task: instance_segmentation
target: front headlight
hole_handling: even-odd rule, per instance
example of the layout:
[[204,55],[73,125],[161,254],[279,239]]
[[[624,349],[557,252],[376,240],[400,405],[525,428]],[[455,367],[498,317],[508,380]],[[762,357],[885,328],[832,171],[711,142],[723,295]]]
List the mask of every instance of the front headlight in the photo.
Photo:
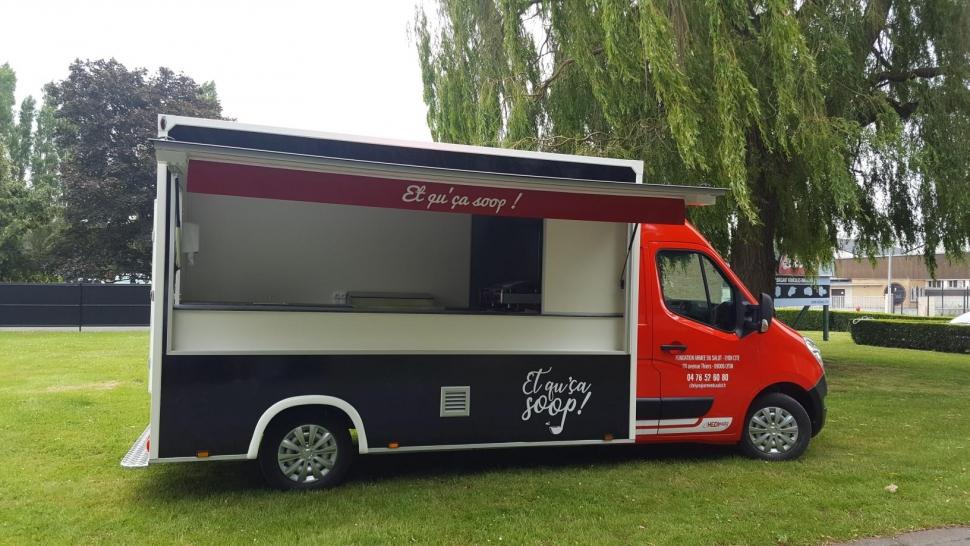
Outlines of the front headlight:
[[807,337],[803,337],[806,345],[810,351],[815,357],[819,364],[824,370],[824,362],[822,358],[821,352],[819,348],[811,339]]

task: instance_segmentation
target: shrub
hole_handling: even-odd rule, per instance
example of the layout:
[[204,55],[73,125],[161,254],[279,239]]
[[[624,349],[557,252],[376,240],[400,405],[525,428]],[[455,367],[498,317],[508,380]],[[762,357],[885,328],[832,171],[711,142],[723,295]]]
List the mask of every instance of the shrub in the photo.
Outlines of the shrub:
[[[852,320],[864,317],[879,319],[886,319],[941,323],[947,322],[953,317],[927,317],[909,316],[876,312],[862,312],[835,310],[830,310],[830,317],[829,326],[831,331],[849,332]],[[798,320],[797,328],[801,330],[823,330],[823,310],[818,308],[811,308]],[[776,317],[786,324],[795,326],[794,322],[802,308],[784,308],[776,310]]]
[[970,353],[970,325],[953,325],[938,321],[890,320],[862,320],[851,326],[851,335],[856,344],[929,350],[957,353]]

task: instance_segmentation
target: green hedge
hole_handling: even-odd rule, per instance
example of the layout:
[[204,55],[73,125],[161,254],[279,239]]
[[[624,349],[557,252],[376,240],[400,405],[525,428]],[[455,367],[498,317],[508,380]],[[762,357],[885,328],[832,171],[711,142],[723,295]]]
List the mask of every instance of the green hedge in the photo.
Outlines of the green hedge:
[[851,326],[851,335],[856,344],[929,350],[956,353],[970,353],[970,325],[953,325],[943,322],[903,320],[862,320]]
[[[830,311],[830,331],[850,332],[851,322],[855,319],[865,317],[877,319],[892,319],[896,320],[903,319],[911,321],[942,323],[948,322],[952,317],[927,317],[909,316],[876,312],[866,312],[844,311]],[[797,326],[798,330],[823,330],[823,311],[818,308],[810,308],[799,320]],[[789,325],[794,325],[795,319],[801,311],[801,308],[785,308],[776,310],[776,318]]]

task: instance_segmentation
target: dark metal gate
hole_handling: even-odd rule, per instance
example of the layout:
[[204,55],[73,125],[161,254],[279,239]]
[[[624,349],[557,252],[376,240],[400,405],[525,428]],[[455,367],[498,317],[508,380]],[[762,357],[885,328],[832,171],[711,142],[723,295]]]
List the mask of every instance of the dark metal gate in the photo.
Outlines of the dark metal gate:
[[0,326],[135,326],[148,326],[150,313],[150,285],[122,284],[58,284],[0,283]]

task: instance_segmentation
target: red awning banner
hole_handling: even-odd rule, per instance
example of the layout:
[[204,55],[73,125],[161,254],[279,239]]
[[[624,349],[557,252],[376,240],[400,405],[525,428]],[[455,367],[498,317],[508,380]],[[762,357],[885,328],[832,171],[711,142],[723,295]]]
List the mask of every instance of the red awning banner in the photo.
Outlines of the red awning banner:
[[187,190],[194,193],[374,207],[483,215],[636,223],[682,224],[685,217],[685,201],[673,198],[585,193],[539,189],[496,187],[406,180],[359,175],[342,174],[196,160],[190,160],[188,169]]

